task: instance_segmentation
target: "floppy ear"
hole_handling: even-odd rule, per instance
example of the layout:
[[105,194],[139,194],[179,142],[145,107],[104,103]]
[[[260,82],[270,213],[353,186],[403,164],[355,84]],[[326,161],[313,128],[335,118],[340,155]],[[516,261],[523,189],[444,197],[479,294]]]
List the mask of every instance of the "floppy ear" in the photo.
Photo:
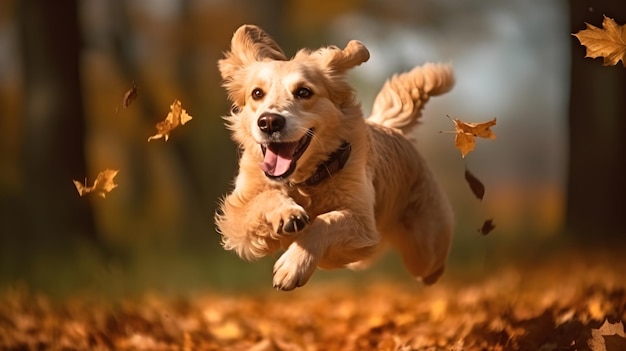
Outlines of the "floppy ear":
[[320,49],[313,54],[318,56],[321,64],[335,73],[343,74],[348,70],[368,60],[370,56],[368,51],[364,44],[356,40],[351,40],[343,50],[333,46]]
[[225,54],[225,58],[218,61],[218,66],[223,79],[227,83],[231,80],[233,76],[238,70],[251,63],[268,59],[277,60],[287,60],[286,56],[278,45],[267,33],[257,26],[251,25],[243,25],[236,30],[233,36],[231,43],[231,50]]

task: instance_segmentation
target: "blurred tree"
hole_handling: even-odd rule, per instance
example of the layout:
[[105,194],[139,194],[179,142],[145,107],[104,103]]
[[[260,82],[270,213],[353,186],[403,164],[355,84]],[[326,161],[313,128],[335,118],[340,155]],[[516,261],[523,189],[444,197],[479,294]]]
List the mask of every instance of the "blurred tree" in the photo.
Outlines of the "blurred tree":
[[[603,67],[600,59],[594,60],[585,57],[585,48],[573,37],[569,113],[569,160],[567,197],[566,230],[580,239],[593,240],[615,238],[623,235],[622,204],[626,198],[626,163],[623,158],[626,153],[626,71],[620,64],[614,67]],[[615,19],[618,24],[626,24],[626,2],[610,0],[570,0],[570,24],[572,34],[586,28],[584,22],[600,27],[604,14]]]
[[71,180],[89,176],[91,181],[95,175],[85,174],[86,170],[84,152],[85,124],[81,86],[80,65],[81,38],[79,25],[77,0],[48,1],[44,0],[22,0],[17,4],[23,75],[23,88],[22,149],[21,162],[23,186],[19,195],[21,218],[13,218],[15,231],[21,236],[19,242],[31,251],[67,248],[67,244],[80,237],[96,241],[97,237],[89,199],[79,197]]

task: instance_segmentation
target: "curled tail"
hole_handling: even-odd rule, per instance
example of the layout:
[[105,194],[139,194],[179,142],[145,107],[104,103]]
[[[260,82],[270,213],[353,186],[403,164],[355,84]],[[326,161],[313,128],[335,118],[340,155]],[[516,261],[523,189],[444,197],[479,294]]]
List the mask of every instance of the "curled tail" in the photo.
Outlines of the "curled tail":
[[430,97],[448,92],[455,83],[451,64],[441,64],[427,63],[402,74],[392,76],[384,85],[374,101],[372,113],[368,121],[388,127],[399,129],[405,134],[411,130],[418,123],[421,116],[421,111]]

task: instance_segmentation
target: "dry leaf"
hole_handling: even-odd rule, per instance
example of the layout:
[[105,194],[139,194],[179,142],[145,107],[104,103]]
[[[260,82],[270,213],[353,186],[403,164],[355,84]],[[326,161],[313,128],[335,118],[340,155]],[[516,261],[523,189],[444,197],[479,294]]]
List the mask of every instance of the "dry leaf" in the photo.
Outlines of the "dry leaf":
[[124,96],[122,101],[122,105],[124,108],[128,108],[133,101],[137,98],[138,93],[138,89],[135,83],[133,83],[133,85],[131,89],[126,92]]
[[[133,81],[133,85],[132,88],[127,91],[124,95],[122,101],[122,106],[124,109],[128,108],[133,101],[137,98],[138,90],[136,85]],[[119,111],[119,105],[117,105],[116,108],[116,113],[120,112]]]
[[606,319],[600,329],[591,329],[592,338],[587,341],[588,345],[592,351],[621,351],[626,350],[626,335],[624,332],[624,327],[621,321],[617,323],[610,323]]
[[[587,298],[598,298],[616,320],[604,334],[621,334],[623,316],[626,261],[611,259],[623,255],[623,247],[615,246],[596,251],[585,248],[553,251],[543,259],[515,260],[503,256],[478,275],[473,274],[471,284],[459,284],[455,279],[467,279],[467,270],[452,270],[449,277],[426,289],[407,288],[408,283],[387,277],[373,277],[361,285],[345,280],[320,284],[287,296],[260,286],[253,291],[234,294],[228,291],[172,296],[162,292],[150,292],[141,295],[121,296],[112,302],[99,292],[95,295],[84,293],[50,297],[17,284],[0,292],[0,350],[42,349],[111,350],[233,350],[268,351],[356,350],[360,351],[401,350],[439,350],[456,351],[509,350],[591,350],[587,343],[593,336],[588,316],[584,311]],[[618,343],[624,340],[621,335],[602,335],[596,330],[599,348],[593,350],[626,350]]]
[[455,141],[455,147],[461,151],[463,157],[464,157],[475,148],[475,137],[478,137],[488,139],[495,139],[496,137],[490,128],[496,124],[496,117],[493,120],[479,123],[470,123],[464,122],[458,119],[452,119],[455,125],[455,129],[454,133],[456,134]]
[[233,340],[241,338],[244,334],[244,329],[243,331],[239,324],[234,321],[226,321],[228,322],[210,328],[212,335],[216,338],[220,340]]
[[587,28],[573,35],[580,41],[581,45],[586,47],[586,57],[594,58],[603,57],[603,65],[612,66],[617,64],[621,60],[624,67],[626,67],[626,25],[619,25],[611,18],[604,16],[601,29],[585,22]]
[[73,181],[80,196],[82,196],[90,193],[94,193],[103,198],[105,198],[107,193],[117,187],[117,184],[114,183],[114,177],[118,174],[119,170],[106,169],[98,174],[92,186],[88,188],[86,179],[84,184],[78,181],[74,180]]
[[488,235],[494,228],[495,230],[495,226],[493,222],[493,219],[487,219],[483,224],[481,228],[479,229],[480,233],[484,235]]
[[481,181],[477,178],[466,168],[465,171],[465,178],[471,189],[473,193],[478,199],[482,201],[485,193],[485,188]]
[[180,125],[184,125],[193,118],[182,108],[182,104],[179,100],[175,100],[170,107],[171,111],[167,115],[166,119],[156,124],[157,134],[148,138],[148,141],[164,138],[166,142],[169,138],[169,133],[174,129]]

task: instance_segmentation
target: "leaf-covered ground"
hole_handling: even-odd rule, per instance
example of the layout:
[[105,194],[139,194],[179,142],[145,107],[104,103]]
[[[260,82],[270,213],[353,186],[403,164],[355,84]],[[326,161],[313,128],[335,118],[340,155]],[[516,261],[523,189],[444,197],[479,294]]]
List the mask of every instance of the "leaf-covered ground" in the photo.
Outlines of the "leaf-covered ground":
[[4,293],[0,299],[0,349],[7,350],[365,350],[625,350],[622,320],[626,321],[626,258],[618,254],[607,255],[576,252],[535,260],[532,264],[508,263],[494,267],[482,277],[464,277],[462,270],[447,274],[442,281],[431,287],[423,287],[416,283],[374,279],[356,284],[316,283],[291,293],[267,291],[253,294],[204,293],[198,296],[173,298],[150,294],[135,298],[120,299],[74,298],[53,302],[46,297],[16,289]]

